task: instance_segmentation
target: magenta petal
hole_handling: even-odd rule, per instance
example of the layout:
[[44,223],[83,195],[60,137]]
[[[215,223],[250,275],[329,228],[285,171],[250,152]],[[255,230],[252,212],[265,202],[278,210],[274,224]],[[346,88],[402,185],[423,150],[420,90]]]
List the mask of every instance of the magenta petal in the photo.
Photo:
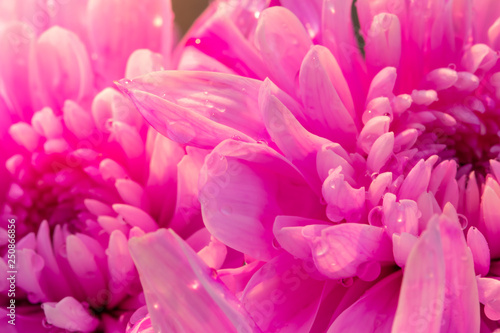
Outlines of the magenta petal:
[[[211,331],[216,332],[232,332],[237,328],[251,332],[255,331],[254,324],[236,299],[221,282],[214,278],[212,271],[207,267],[191,248],[173,232],[163,229],[139,238],[134,238],[129,241],[129,246],[133,259],[137,266],[145,294],[151,320],[155,331],[180,331],[187,330],[195,332]],[[168,281],[168,288],[163,288],[165,281]]]
[[441,322],[443,314],[445,295],[445,272],[443,250],[439,233],[437,217],[435,217],[433,221],[429,222],[427,230],[423,232],[410,254],[407,261],[400,293],[397,312],[391,332],[440,332]]
[[79,302],[72,297],[67,297],[56,303],[54,302],[44,303],[42,306],[48,323],[57,327],[71,331],[92,332],[96,329],[99,323],[99,320],[91,315],[89,309],[87,309]]
[[[255,322],[263,332],[308,332],[313,323],[321,298],[324,282],[313,279],[308,274],[315,267],[310,267],[308,263],[301,260],[294,259],[290,255],[284,254],[265,264],[260,270],[255,273],[248,283],[241,297],[243,305]],[[300,298],[300,302],[295,301]]]
[[367,262],[374,261],[389,261],[393,260],[390,238],[389,239],[382,228],[367,225],[352,223],[343,223],[332,227],[316,229],[314,233],[308,233],[307,236],[311,248],[314,261],[320,272],[331,279],[339,279],[357,276],[359,266]]
[[397,272],[385,278],[369,289],[352,305],[341,313],[335,320],[328,330],[329,333],[333,333],[364,332],[368,330],[374,332],[390,332],[396,311],[401,280],[401,273]]
[[228,140],[218,145],[206,158],[200,177],[200,199],[205,227],[218,239],[230,247],[260,260],[269,260],[278,252],[273,246],[273,240],[272,225],[277,215],[308,216],[316,218],[321,211],[318,198],[312,191],[298,171],[285,159],[266,145],[245,143],[240,141]]

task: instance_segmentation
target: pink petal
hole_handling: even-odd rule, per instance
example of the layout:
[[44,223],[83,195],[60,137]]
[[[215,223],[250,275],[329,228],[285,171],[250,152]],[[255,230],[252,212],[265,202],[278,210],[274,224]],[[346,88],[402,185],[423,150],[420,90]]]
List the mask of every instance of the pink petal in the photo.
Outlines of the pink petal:
[[471,73],[475,73],[479,69],[486,71],[490,70],[496,63],[498,59],[498,54],[488,46],[484,44],[475,44],[469,49],[464,53],[462,60],[462,65],[467,71]]
[[82,139],[86,138],[91,135],[93,130],[95,130],[95,126],[91,115],[79,105],[75,102],[71,100],[65,100],[63,107],[63,118],[65,125],[78,139]]
[[403,199],[396,203],[396,196],[391,193],[385,193],[383,200],[383,208],[384,220],[383,222],[389,235],[395,233],[399,234],[405,232],[417,236],[418,234],[418,219],[420,216],[416,201]]
[[0,77],[2,77],[4,91],[0,94],[8,105],[10,105],[10,109],[15,111],[22,121],[29,121],[33,112],[31,101],[31,91],[29,85],[28,67],[30,50],[34,42],[35,34],[28,24],[17,21],[13,21],[4,25],[0,34],[0,48],[2,51],[0,54],[0,63],[5,64],[0,67]]
[[31,88],[39,93],[34,99],[35,105],[39,107],[45,106],[49,106],[56,110],[60,110],[63,106],[65,100],[69,99],[80,102],[92,92],[94,82],[93,81],[92,69],[87,51],[84,45],[75,33],[56,26],[46,31],[39,37],[35,47],[35,56],[32,63],[34,74]]
[[336,143],[329,143],[331,144],[326,144],[318,151],[317,156],[316,162],[317,166],[317,171],[320,178],[323,182],[329,175],[331,169],[335,170],[338,166],[342,167],[342,173],[350,183],[354,183],[353,179],[355,172],[354,167],[350,164],[352,163],[351,159],[347,153],[342,146]]
[[[163,226],[170,221],[174,213],[175,197],[176,193],[172,189],[177,187],[178,168],[181,173],[181,169],[176,166],[185,155],[184,150],[176,143],[166,138],[161,135],[157,135],[154,140],[153,148],[149,165],[149,173],[145,189],[151,203],[151,216],[157,217],[158,225]],[[193,172],[190,177],[197,179]]]
[[397,76],[396,68],[392,67],[387,67],[378,72],[372,80],[367,96],[366,100],[367,104],[375,98],[380,97],[388,97],[388,98],[393,96],[393,91]]
[[[90,0],[87,6],[89,34],[92,47],[96,55],[95,61],[98,72],[101,76],[104,84],[109,84],[113,80],[123,77],[127,61],[131,53],[136,49],[147,48],[154,52],[165,52],[170,55],[172,25],[173,17],[170,6],[170,1],[149,0],[140,2],[130,0],[122,1],[116,1]],[[114,21],[108,18],[115,17]]]
[[370,119],[365,125],[361,131],[358,138],[357,142],[357,146],[367,154],[369,153],[371,148],[376,140],[382,135],[388,132],[390,123],[390,118],[386,116],[377,116]]
[[97,259],[85,243],[82,238],[77,235],[69,235],[66,239],[67,258],[72,270],[75,272],[78,280],[88,296],[89,297],[95,297],[101,290],[105,288],[105,281],[101,271],[100,271]]
[[292,96],[296,95],[296,79],[303,59],[312,44],[311,40],[301,23],[294,14],[284,7],[270,7],[263,11],[260,16],[256,30],[256,39],[260,49],[263,58],[270,73],[270,78]]
[[427,229],[422,234],[414,246],[410,254],[406,263],[395,319],[392,328],[392,332],[439,332],[444,309],[445,291],[445,273],[443,249],[439,232],[437,217],[435,217],[433,221],[429,222]]
[[[466,243],[461,226],[457,218],[452,220],[447,217],[441,218],[439,224],[445,261],[446,289],[444,302],[443,321],[441,324],[441,329],[449,332],[479,332],[480,314],[478,291],[474,269],[473,257]],[[452,205],[449,202],[445,207],[445,212],[450,209],[455,216],[456,214]]]
[[477,280],[477,284],[479,295],[479,299],[481,303],[485,305],[484,312],[489,319],[496,321],[500,320],[500,308],[497,300],[500,295],[500,281],[496,278],[482,278],[478,277]]
[[480,231],[476,227],[472,227],[468,230],[467,237],[467,243],[469,247],[473,257],[474,261],[474,266],[476,274],[479,275],[486,276],[489,270],[490,266],[490,251],[486,239]]
[[425,161],[421,160],[413,167],[406,177],[401,186],[399,190],[399,198],[406,199],[416,200],[423,192],[427,191],[428,185],[430,180],[432,167],[436,161],[437,157],[438,156],[434,156]]
[[164,60],[161,54],[153,52],[147,49],[138,49],[133,52],[128,59],[126,68],[125,77],[131,79],[151,72],[164,70]]
[[367,34],[365,49],[367,66],[376,72],[384,67],[391,66],[398,67],[401,55],[401,28],[399,20],[396,15],[387,13],[381,13],[374,16],[369,30]]
[[500,256],[500,243],[496,241],[500,236],[500,225],[498,222],[500,219],[500,212],[498,208],[500,205],[500,197],[490,185],[486,184],[481,199],[481,210],[482,222],[479,227],[479,228],[488,241],[491,253],[491,257],[494,259]]
[[[167,330],[179,331],[183,330],[198,331],[231,332],[237,327],[243,330],[253,332],[254,324],[242,308],[240,304],[221,282],[214,278],[211,271],[188,245],[173,232],[164,229],[138,238],[130,239],[129,246],[132,257],[138,269],[145,295],[152,324],[155,332]],[[164,282],[168,281],[169,289],[163,288]]]
[[393,153],[394,143],[394,132],[389,132],[382,135],[377,139],[376,139],[371,148],[367,158],[367,166],[371,172],[379,172],[381,168],[385,165]]
[[[313,279],[307,273],[311,269],[306,262],[295,259],[290,255],[284,254],[265,264],[260,270],[255,273],[248,283],[241,298],[242,304],[262,331],[267,332],[277,331],[288,332],[309,331],[317,312],[323,289],[324,282]],[[300,302],[292,301],[300,298]]]
[[57,327],[71,331],[92,332],[96,329],[99,324],[99,320],[91,315],[89,309],[86,308],[79,302],[72,297],[67,297],[58,302],[49,302],[42,305],[48,323]]
[[39,143],[40,137],[29,124],[23,122],[19,122],[10,126],[9,131],[10,136],[12,137],[15,142],[21,146],[25,147],[28,151],[32,152],[38,147]]
[[149,205],[147,198],[145,194],[142,186],[136,182],[130,179],[120,179],[115,182],[115,186],[124,203],[146,210]]
[[17,250],[15,259],[17,272],[15,282],[18,287],[26,291],[28,295],[28,300],[32,303],[37,303],[47,301],[47,297],[41,287],[40,282],[41,274],[45,264],[43,258],[34,251],[30,249],[23,249],[21,250]]
[[133,127],[126,123],[118,121],[113,121],[112,126],[110,130],[112,137],[121,147],[129,159],[139,158],[144,152],[144,143],[142,138],[140,134],[135,127]]
[[328,49],[321,46],[314,46],[309,50],[302,63],[299,76],[300,94],[306,110],[309,126],[314,129],[315,133],[340,144],[349,150],[353,150],[357,131],[354,119],[355,115],[352,104],[352,99],[346,87],[347,85],[343,77],[337,62]]
[[55,116],[51,108],[45,107],[40,111],[36,112],[31,119],[31,123],[33,128],[39,135],[44,137],[48,139],[56,139],[61,137],[63,133],[63,128],[62,123],[60,118]]
[[394,259],[397,265],[403,268],[406,264],[409,255],[418,239],[416,236],[405,232],[402,232],[400,235],[396,233],[392,234],[393,248]]
[[[266,145],[245,143],[240,141],[226,140],[218,146],[206,157],[205,162],[200,174],[200,192],[199,196],[205,225],[212,235],[228,246],[258,259],[269,260],[278,252],[273,246],[272,224],[277,215],[289,215],[317,217],[321,211],[318,198],[312,191],[303,178],[289,162]],[[238,223],[233,222],[238,219]]]
[[378,205],[381,199],[387,188],[392,182],[392,173],[388,172],[377,175],[371,183],[366,195],[367,200],[370,200],[371,204],[374,206]]
[[401,275],[399,271],[385,278],[366,291],[367,292],[352,305],[341,313],[335,320],[328,330],[329,333],[346,332],[363,332],[368,329],[374,332],[389,332],[392,326],[398,302],[398,297],[401,280]]
[[306,236],[308,232],[315,232],[329,226],[329,225],[322,221],[292,216],[277,216],[272,229],[277,241],[282,248],[295,257],[303,259],[311,258],[311,251]]
[[374,261],[380,261],[380,262],[392,260],[391,242],[384,232],[382,228],[367,225],[352,223],[344,223],[333,226],[315,230],[315,234],[308,234],[309,243],[314,261],[319,271],[326,276],[332,279],[338,279],[352,277],[358,275],[358,269],[363,263]]
[[201,217],[201,206],[198,197],[198,188],[199,174],[204,162],[205,157],[209,152],[192,147],[187,147],[187,153],[178,164],[177,183],[177,195],[174,215],[169,223],[169,227],[180,235],[188,235],[200,228],[203,224]]
[[351,222],[356,222],[360,220],[364,211],[365,199],[365,191],[364,187],[357,189],[353,188],[348,182],[344,180],[344,176],[341,172],[343,167],[339,166],[328,175],[323,184],[322,189],[323,197],[327,204],[327,215],[330,220],[334,222],[339,222],[345,219]]
[[123,218],[125,222],[133,227],[135,226],[140,227],[143,231],[148,232],[154,231],[158,229],[156,222],[151,218],[151,216],[139,208],[132,206],[124,204],[113,204],[112,206],[113,210],[117,213]]
[[281,101],[271,94],[269,87],[265,81],[260,94],[260,104],[266,127],[272,139],[287,158],[302,172],[312,188],[319,192],[321,186],[321,182],[318,176],[316,165],[316,155],[321,146],[328,143],[328,140],[322,138],[308,132],[297,120]]

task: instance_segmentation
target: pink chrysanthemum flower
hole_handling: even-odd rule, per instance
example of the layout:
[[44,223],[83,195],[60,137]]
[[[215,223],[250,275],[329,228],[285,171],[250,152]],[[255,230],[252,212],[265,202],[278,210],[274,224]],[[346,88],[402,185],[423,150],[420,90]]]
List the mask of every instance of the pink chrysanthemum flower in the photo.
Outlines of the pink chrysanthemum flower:
[[499,327],[500,311],[496,297],[500,291],[499,250],[500,165],[498,161],[500,142],[500,66],[497,62],[500,39],[500,4],[495,1],[370,1],[317,0],[248,1],[218,1],[213,3],[184,39],[184,49],[178,60],[178,71],[163,71],[120,82],[120,89],[129,96],[150,124],[161,133],[182,144],[209,150],[199,177],[199,195],[204,223],[215,239],[244,255],[244,266],[223,269],[200,261],[179,237],[165,230],[129,242],[144,287],[150,317],[131,329],[150,325],[158,331],[319,332],[493,332]]
[[[132,313],[145,304],[138,276],[127,246],[128,238],[146,233],[168,225],[180,234],[189,235],[202,226],[189,190],[182,190],[183,199],[176,198],[177,187],[191,181],[190,171],[201,166],[195,151],[188,154],[176,143],[156,133],[143,119],[129,100],[112,87],[114,78],[133,77],[169,66],[172,28],[172,15],[169,1],[108,1],[94,0],[71,3],[56,0],[44,2],[14,1],[2,2],[0,18],[0,134],[2,149],[0,153],[0,252],[3,258],[0,262],[1,315],[0,332],[94,332],[123,332]],[[11,220],[15,221],[16,252],[14,261],[7,257],[9,241],[7,230]],[[14,297],[16,303],[15,326],[7,323],[10,301]],[[16,271],[15,296],[10,293],[9,271]],[[188,172],[176,172],[179,161]]]

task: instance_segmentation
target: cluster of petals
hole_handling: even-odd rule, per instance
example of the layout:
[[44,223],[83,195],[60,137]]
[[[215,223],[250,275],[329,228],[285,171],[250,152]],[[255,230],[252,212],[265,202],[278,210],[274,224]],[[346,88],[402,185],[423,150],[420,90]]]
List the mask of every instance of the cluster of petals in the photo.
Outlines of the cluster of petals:
[[[56,0],[52,1],[1,1],[0,6],[0,171],[0,305],[0,332],[124,332],[133,312],[145,305],[139,276],[128,249],[128,239],[168,226],[181,235],[189,235],[201,227],[200,207],[191,191],[192,174],[201,168],[202,158],[196,151],[187,152],[178,144],[158,134],[141,116],[131,102],[114,87],[113,80],[140,75],[170,66],[173,32],[170,2],[157,0],[139,1],[134,0],[116,1],[97,0],[71,1]],[[15,293],[16,311],[15,326],[7,323],[10,300],[10,271],[16,271]],[[15,221],[15,260],[8,256],[9,240],[7,229],[11,221]],[[177,198],[177,187],[183,198]]]
[[[154,128],[177,143],[206,155],[198,177],[197,194],[205,227],[185,242],[173,230],[160,230],[128,242],[142,281],[148,309],[128,332],[154,331],[265,332],[491,332],[499,329],[500,309],[497,299],[500,292],[500,223],[500,63],[500,3],[493,0],[368,1],[320,0],[227,1],[214,1],[182,40],[175,71],[157,71],[131,80],[123,79],[117,84]],[[212,242],[202,250],[196,241],[211,236]]]

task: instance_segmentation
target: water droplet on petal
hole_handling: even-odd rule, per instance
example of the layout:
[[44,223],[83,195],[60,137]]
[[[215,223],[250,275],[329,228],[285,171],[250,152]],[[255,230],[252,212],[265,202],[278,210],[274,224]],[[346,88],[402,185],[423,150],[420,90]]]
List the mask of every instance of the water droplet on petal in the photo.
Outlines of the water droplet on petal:
[[383,227],[384,215],[381,207],[379,206],[375,207],[370,211],[370,212],[368,216],[368,221],[370,225],[379,227]]
[[281,246],[275,237],[274,239],[273,237],[272,246],[273,244],[273,248],[278,249],[282,248],[281,247]]
[[461,214],[458,214],[458,219],[461,226],[462,230],[464,230],[466,229],[468,225],[468,221],[467,217]]
[[316,244],[315,252],[316,256],[322,256],[328,251],[329,247],[327,243],[324,240],[320,239]]

